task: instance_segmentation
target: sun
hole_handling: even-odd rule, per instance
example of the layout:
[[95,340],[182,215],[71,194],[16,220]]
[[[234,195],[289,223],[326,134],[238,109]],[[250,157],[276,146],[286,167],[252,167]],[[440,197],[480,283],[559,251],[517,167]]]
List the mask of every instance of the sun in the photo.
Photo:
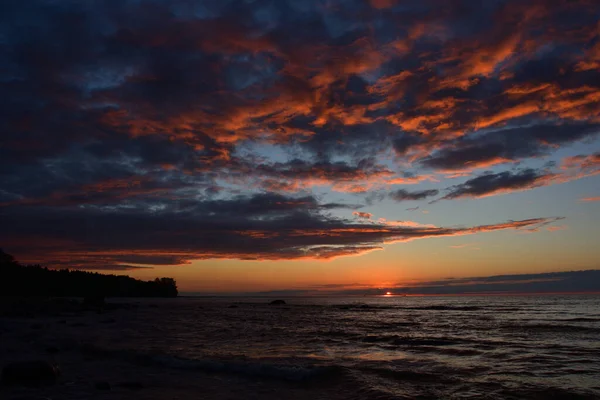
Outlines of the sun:
[[392,292],[389,292],[389,291],[384,294],[387,296],[391,296],[392,294]]

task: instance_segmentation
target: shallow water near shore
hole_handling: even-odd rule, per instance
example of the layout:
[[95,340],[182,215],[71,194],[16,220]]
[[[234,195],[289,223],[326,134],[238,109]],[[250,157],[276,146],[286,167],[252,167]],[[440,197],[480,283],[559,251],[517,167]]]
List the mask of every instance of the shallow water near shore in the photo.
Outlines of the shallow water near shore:
[[[44,317],[42,329],[26,332],[29,342],[23,342],[23,332],[31,328],[24,319],[2,319],[3,340],[0,356],[5,361],[23,352],[33,356],[36,348],[53,343],[62,349],[56,357],[67,365],[61,384],[82,385],[81,380],[108,379],[117,389],[119,379],[140,380],[136,371],[145,376],[135,398],[162,398],[172,392],[180,399],[199,398],[195,390],[203,390],[202,398],[277,398],[289,392],[291,398],[314,397],[318,398],[405,399],[600,399],[600,297],[596,295],[533,296],[286,298],[287,305],[271,306],[268,298],[182,298],[163,300],[126,300],[138,306],[101,314]],[[115,390],[105,393],[93,392],[93,384],[85,388],[97,398],[126,398],[126,393]],[[69,399],[69,388],[35,389],[48,391]],[[77,369],[81,371],[78,381],[67,373]],[[121,372],[117,375],[106,372],[106,368]],[[183,384],[192,380],[201,386]]]

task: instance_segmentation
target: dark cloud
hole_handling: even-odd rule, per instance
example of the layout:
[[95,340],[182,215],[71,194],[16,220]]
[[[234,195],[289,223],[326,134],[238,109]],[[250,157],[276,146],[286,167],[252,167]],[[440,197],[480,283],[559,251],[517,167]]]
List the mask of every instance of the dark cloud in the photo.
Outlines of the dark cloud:
[[580,123],[567,123],[560,125],[552,125],[548,124],[507,128],[475,137],[468,137],[453,141],[430,156],[422,160],[421,164],[426,167],[443,170],[450,170],[473,169],[506,162],[516,162],[523,159],[547,154],[555,149],[557,145],[582,139],[600,133],[600,125]]
[[419,133],[407,133],[409,132],[399,135],[393,139],[392,144],[394,149],[399,155],[403,156],[413,147],[420,144],[426,143],[426,139],[422,138]]
[[293,159],[289,161],[269,164],[264,163],[254,167],[247,165],[243,174],[268,178],[266,182],[267,187],[279,187],[281,191],[295,191],[317,185],[332,185],[334,190],[351,192],[355,191],[356,183],[368,181],[372,182],[393,176],[394,172],[382,165],[378,164],[371,158],[364,158],[352,163],[341,161],[334,162],[326,161],[311,162],[299,159]]
[[439,191],[434,189],[430,190],[410,191],[404,189],[400,189],[390,193],[389,197],[398,202],[404,201],[417,200],[423,200],[430,197],[438,195]]
[[375,223],[358,223],[328,216],[313,197],[289,197],[273,194],[260,194],[253,196],[243,196],[225,201],[209,200],[183,206],[175,204],[115,208],[94,206],[75,209],[30,208],[21,206],[5,207],[1,215],[3,223],[0,227],[0,239],[7,250],[12,252],[25,262],[49,261],[51,265],[60,266],[71,260],[74,267],[93,269],[107,265],[140,263],[149,265],[182,264],[196,259],[229,258],[256,260],[292,259],[307,258],[326,259],[357,254],[380,249],[383,243],[433,237],[461,235],[506,229],[529,229],[554,220],[542,218],[473,227],[455,227],[449,228],[398,226]]
[[[587,123],[598,110],[592,94],[599,76],[592,67],[594,24],[589,1],[555,2],[551,10],[537,2],[525,4],[507,0],[490,7],[451,4],[442,14],[435,0],[406,5],[382,15],[360,0],[342,3],[336,20],[327,19],[327,10],[309,2],[301,9],[295,2],[259,3],[234,2],[197,9],[185,1],[88,3],[81,5],[35,0],[26,4],[14,3],[2,5],[6,58],[3,64],[3,91],[19,94],[2,100],[3,131],[12,133],[4,140],[5,158],[35,161],[96,137],[108,142],[115,134],[175,136],[192,147],[187,157],[209,162],[226,158],[238,140],[268,139],[284,143],[294,143],[325,161],[336,155],[359,157],[376,154],[392,145],[402,157],[416,147],[437,146],[446,131],[471,130],[500,124],[523,115],[535,116],[540,124],[559,118]],[[559,37],[540,28],[559,25],[564,34]],[[378,72],[381,77],[377,82],[364,76]],[[559,38],[561,45],[548,50],[548,44]],[[482,151],[499,152],[487,144]],[[160,159],[164,156],[155,154],[148,159]]]
[[462,184],[451,187],[448,194],[443,197],[442,200],[470,197],[483,197],[504,192],[510,192],[527,189],[533,187],[544,185],[546,181],[555,177],[554,175],[532,169],[527,169],[515,172],[506,171],[499,173],[488,173],[468,180]]

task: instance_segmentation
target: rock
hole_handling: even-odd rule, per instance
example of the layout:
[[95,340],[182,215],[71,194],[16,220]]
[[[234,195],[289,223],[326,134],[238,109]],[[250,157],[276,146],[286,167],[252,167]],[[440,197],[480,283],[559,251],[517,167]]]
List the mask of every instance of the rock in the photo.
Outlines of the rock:
[[110,383],[104,381],[100,381],[95,383],[95,388],[99,390],[107,391],[111,390],[111,386]]
[[45,349],[47,353],[52,354],[56,354],[60,352],[60,349],[56,346],[49,346]]
[[6,365],[2,370],[2,383],[9,385],[31,385],[54,384],[60,375],[60,371],[57,366],[49,362],[41,360],[36,360],[34,361],[17,362]]
[[271,305],[284,305],[287,303],[283,300],[279,299],[275,300],[274,300],[269,303]]
[[233,305],[229,305],[228,308],[234,309],[232,308],[238,308],[238,305],[232,304]]

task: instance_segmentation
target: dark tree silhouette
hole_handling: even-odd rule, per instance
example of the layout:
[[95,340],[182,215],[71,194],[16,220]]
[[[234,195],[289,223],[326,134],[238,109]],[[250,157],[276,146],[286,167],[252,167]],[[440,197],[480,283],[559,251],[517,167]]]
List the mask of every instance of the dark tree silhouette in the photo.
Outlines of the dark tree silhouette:
[[102,274],[68,269],[54,270],[37,265],[29,266],[21,265],[10,255],[0,250],[0,296],[42,296],[98,298],[107,297],[176,297],[178,292],[175,280],[171,278],[157,278],[153,281],[142,281],[127,276]]
[[15,262],[14,258],[12,255],[5,253],[1,248],[0,251],[0,266],[8,265],[16,263]]

